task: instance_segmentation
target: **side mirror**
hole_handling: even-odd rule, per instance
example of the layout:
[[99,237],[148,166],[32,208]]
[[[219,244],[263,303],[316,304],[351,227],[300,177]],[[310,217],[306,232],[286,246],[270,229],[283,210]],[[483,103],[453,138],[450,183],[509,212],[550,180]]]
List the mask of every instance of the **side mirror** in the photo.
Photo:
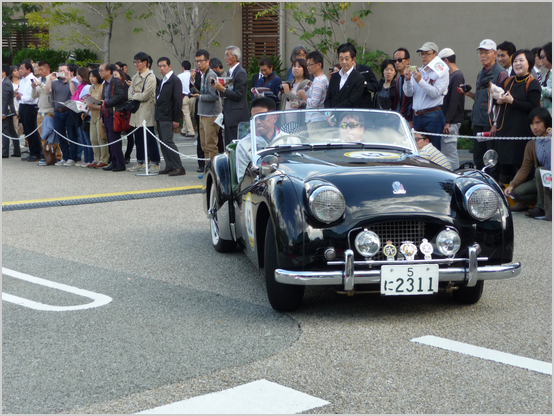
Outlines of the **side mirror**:
[[261,176],[262,178],[268,176],[278,170],[279,164],[279,160],[277,156],[273,155],[267,155],[262,158],[260,168]]
[[496,151],[492,149],[487,150],[483,156],[484,169],[483,167],[482,172],[485,172],[486,168],[494,167],[498,162],[498,155]]

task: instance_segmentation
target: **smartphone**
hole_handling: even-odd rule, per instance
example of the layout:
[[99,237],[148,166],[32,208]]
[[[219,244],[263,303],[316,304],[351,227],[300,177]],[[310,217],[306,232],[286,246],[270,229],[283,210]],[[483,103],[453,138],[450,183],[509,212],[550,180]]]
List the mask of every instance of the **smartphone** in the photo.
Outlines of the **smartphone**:
[[330,69],[329,67],[329,72],[333,72],[334,70],[335,69],[331,67]]

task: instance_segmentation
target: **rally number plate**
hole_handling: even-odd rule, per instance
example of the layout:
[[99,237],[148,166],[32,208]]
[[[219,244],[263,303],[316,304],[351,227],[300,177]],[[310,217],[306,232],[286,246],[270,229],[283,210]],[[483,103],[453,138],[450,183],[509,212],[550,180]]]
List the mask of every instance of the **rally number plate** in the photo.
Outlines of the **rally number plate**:
[[439,274],[439,266],[436,264],[424,265],[387,265],[381,267],[381,295],[417,295],[432,294],[438,292]]

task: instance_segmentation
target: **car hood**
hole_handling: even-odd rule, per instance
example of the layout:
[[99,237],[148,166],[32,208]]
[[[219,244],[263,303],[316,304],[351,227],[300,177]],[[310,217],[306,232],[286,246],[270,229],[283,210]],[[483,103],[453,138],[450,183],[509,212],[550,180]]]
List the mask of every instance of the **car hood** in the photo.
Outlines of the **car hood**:
[[279,154],[280,164],[278,169],[292,178],[307,183],[320,181],[333,184],[342,192],[346,203],[346,213],[351,219],[364,218],[375,215],[393,216],[402,214],[452,217],[451,203],[454,190],[454,182],[458,175],[423,158],[398,151],[384,150],[363,150],[347,148],[340,149],[301,151],[291,152],[285,155]]

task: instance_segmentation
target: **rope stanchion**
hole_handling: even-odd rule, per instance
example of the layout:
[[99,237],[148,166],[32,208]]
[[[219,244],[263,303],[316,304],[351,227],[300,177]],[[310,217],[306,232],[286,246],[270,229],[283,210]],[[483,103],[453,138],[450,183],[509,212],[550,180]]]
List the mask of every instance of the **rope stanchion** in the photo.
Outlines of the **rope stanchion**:
[[551,139],[551,136],[546,136],[536,137],[538,136],[530,137],[503,137],[491,136],[489,137],[479,136],[457,135],[440,133],[422,132],[416,130],[412,128],[412,134],[419,134],[432,136],[445,137],[451,137],[460,138],[471,139],[479,141],[504,140],[532,140],[540,138],[543,139]]
[[143,132],[144,146],[144,155],[145,173],[136,173],[136,176],[157,176],[158,174],[157,172],[153,173],[149,172],[148,154],[147,137],[147,133],[146,122],[147,121],[143,120],[142,125]]
[[3,133],[2,132],[2,136],[9,138],[7,139],[16,140],[24,140],[32,135],[37,131],[40,130],[38,129],[42,126],[42,122],[40,125],[38,125],[36,129],[28,135],[23,137],[23,139],[20,135],[20,137],[14,138]]

